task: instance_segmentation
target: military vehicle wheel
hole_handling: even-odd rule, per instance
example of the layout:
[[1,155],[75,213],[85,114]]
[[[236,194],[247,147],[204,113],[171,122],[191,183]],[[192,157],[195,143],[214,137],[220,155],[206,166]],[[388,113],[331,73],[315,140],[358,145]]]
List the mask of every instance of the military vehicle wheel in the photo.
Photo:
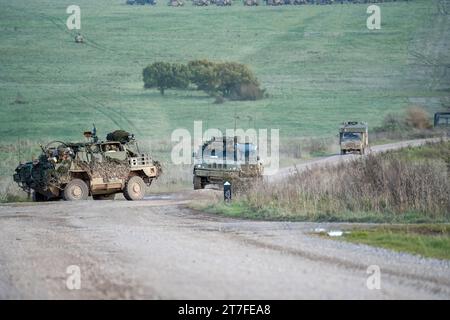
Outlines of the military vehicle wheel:
[[64,189],[63,195],[63,199],[67,201],[83,200],[87,200],[89,195],[89,189],[87,185],[83,180],[79,179],[73,179],[68,183]]
[[35,191],[34,193],[33,191],[32,198],[33,202],[43,202],[48,200],[48,198],[46,196],[39,193]]
[[346,150],[341,150],[341,155],[345,155],[346,154]]
[[139,200],[143,199],[145,192],[145,184],[141,177],[137,176],[132,176],[127,182],[123,191],[123,194],[126,199],[131,201],[134,200]]
[[202,183],[202,181],[201,177],[194,177],[194,181],[193,182],[194,186],[194,190],[203,189],[205,188],[205,184]]
[[93,195],[93,200],[114,200],[115,198],[115,194],[104,194],[100,195]]

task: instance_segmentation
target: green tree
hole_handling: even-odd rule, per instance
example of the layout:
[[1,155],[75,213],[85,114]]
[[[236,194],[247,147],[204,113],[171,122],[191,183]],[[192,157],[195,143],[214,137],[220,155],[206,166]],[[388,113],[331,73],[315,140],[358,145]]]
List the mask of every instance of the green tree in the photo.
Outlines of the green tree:
[[216,64],[215,68],[215,72],[219,82],[217,89],[221,92],[224,97],[232,97],[238,99],[240,98],[239,94],[243,85],[247,86],[250,85],[259,88],[259,83],[256,77],[250,69],[246,65],[234,62],[226,62],[222,63]]
[[190,61],[187,65],[181,64],[174,64],[163,62],[156,62],[150,65],[143,70],[144,88],[158,88],[162,95],[164,95],[165,90],[171,88],[185,89],[192,83],[197,86],[197,89],[202,90],[213,96],[237,100],[256,100],[261,99],[264,95],[264,90],[260,89],[260,85],[256,77],[247,65],[234,62],[217,63],[206,60],[196,60]]
[[164,95],[166,89],[174,88],[185,89],[189,84],[189,70],[187,66],[182,64],[174,64],[163,62],[156,62],[146,67],[143,71],[143,79],[145,88],[156,88],[160,91],[161,95]]
[[206,60],[196,60],[188,62],[188,66],[190,74],[190,81],[197,86],[197,89],[202,90],[210,94],[215,92],[219,83],[215,68],[216,64],[213,62]]

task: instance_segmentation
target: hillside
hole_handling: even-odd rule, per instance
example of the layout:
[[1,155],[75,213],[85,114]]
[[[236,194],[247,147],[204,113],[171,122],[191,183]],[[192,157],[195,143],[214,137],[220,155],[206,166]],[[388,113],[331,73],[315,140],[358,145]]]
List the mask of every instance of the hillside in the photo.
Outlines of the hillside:
[[[86,45],[77,45],[65,26],[67,2],[52,0],[38,3],[27,1],[8,1],[0,0],[0,35],[0,115],[2,140],[57,138],[79,138],[81,131],[95,122],[102,132],[121,127],[149,138],[166,139],[175,127],[192,128],[193,120],[203,120],[207,125],[221,128],[233,126],[235,109],[242,116],[241,127],[251,126],[280,128],[282,136],[330,135],[335,133],[337,123],[347,118],[366,119],[372,126],[378,124],[385,113],[401,109],[412,103],[421,102],[432,110],[439,108],[439,99],[448,94],[449,81],[430,83],[435,78],[427,62],[417,58],[416,52],[441,64],[450,63],[448,46],[450,35],[448,17],[437,17],[436,5],[429,1],[418,1],[382,4],[382,30],[373,32],[365,29],[366,5],[299,6],[246,8],[239,2],[230,7],[194,7],[189,4],[182,8],[172,8],[161,2],[155,7],[126,6],[120,1],[78,1],[82,11],[82,32],[87,40]],[[168,91],[164,98],[156,91],[144,91],[141,76],[143,67],[157,60],[185,62],[197,58],[237,61],[248,64],[259,77],[270,97],[257,102],[229,102],[224,105],[213,105],[213,99],[195,91]],[[19,93],[26,104],[13,104]]]
[[[122,0],[77,1],[81,8],[82,31],[86,44],[75,44],[74,34],[65,27],[67,1],[50,0],[37,2],[0,0],[0,142],[1,156],[0,175],[9,177],[19,158],[24,161],[37,154],[37,144],[56,139],[80,140],[82,131],[90,128],[95,123],[101,136],[119,127],[135,133],[155,156],[167,160],[170,150],[170,134],[176,128],[193,129],[193,120],[203,120],[204,127],[233,128],[235,114],[239,116],[237,127],[279,128],[282,142],[301,137],[335,136],[338,124],[345,119],[366,120],[371,127],[378,125],[386,113],[399,111],[413,104],[420,104],[432,112],[438,110],[449,100],[450,78],[447,71],[450,64],[450,16],[439,14],[436,2],[424,0],[382,3],[382,30],[370,31],[366,29],[367,5],[351,4],[319,6],[245,7],[238,1],[230,7],[196,7],[189,4],[181,8],[168,7],[164,1],[155,6],[126,6]],[[229,102],[214,105],[214,99],[197,90],[176,91],[168,90],[163,98],[157,90],[144,90],[141,73],[144,67],[155,61],[182,62],[203,58],[216,61],[233,61],[249,64],[267,90],[268,98],[254,102]]]

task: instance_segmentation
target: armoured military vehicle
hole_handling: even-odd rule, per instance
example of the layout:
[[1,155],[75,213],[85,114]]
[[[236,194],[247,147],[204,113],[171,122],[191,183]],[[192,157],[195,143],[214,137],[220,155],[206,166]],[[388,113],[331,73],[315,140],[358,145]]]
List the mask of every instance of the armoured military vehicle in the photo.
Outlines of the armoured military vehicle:
[[32,193],[34,201],[45,201],[61,199],[68,200],[85,200],[91,195],[94,200],[113,200],[116,193],[122,193],[127,200],[139,200],[144,197],[145,185],[149,186],[161,173],[161,168],[158,162],[151,159],[149,155],[140,152],[134,136],[123,130],[117,130],[107,135],[106,141],[99,141],[94,130],[84,133],[87,142],[71,142],[53,141],[41,147],[42,151],[38,159],[20,165],[15,169],[14,180],[25,192]]
[[156,0],[127,0],[126,3],[126,4],[131,5],[146,5],[144,4],[156,5]]
[[194,156],[193,183],[195,189],[202,189],[209,184],[216,184],[221,185],[226,181],[242,183],[246,183],[254,181],[255,179],[262,178],[263,170],[263,166],[257,153],[257,146],[251,143],[240,143],[237,137],[214,137],[203,144]]
[[286,5],[302,5],[307,4],[307,0],[283,0],[283,3]]
[[181,0],[169,0],[168,5],[168,6],[179,7],[184,5],[184,2]]
[[284,3],[284,1],[280,0],[266,0],[266,5],[271,6],[276,6],[283,5]]
[[214,0],[214,2],[211,1],[211,3],[215,3],[218,6],[231,6],[232,4],[232,0]]
[[193,5],[198,6],[206,6],[210,5],[210,0],[193,0]]
[[450,128],[450,112],[438,112],[434,114],[434,127],[445,127]]
[[78,43],[84,43],[84,39],[82,35],[79,33],[75,36],[75,42]]
[[258,6],[259,4],[259,0],[243,0],[244,5],[247,6]]
[[339,131],[339,137],[341,154],[345,154],[349,152],[359,152],[362,156],[368,147],[368,127],[367,123],[363,122],[351,121],[347,121],[342,124]]

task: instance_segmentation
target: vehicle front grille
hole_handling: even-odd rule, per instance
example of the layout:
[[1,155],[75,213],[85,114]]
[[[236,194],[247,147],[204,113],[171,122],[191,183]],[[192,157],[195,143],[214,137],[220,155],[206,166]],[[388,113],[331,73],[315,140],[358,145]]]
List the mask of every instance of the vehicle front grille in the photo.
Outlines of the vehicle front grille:
[[226,169],[228,168],[227,164],[213,163],[214,164],[209,164],[208,163],[207,168],[212,169]]
[[151,164],[151,160],[149,156],[145,154],[141,154],[140,156],[136,157],[129,158],[129,162],[130,166],[134,167],[137,166],[148,166]]

